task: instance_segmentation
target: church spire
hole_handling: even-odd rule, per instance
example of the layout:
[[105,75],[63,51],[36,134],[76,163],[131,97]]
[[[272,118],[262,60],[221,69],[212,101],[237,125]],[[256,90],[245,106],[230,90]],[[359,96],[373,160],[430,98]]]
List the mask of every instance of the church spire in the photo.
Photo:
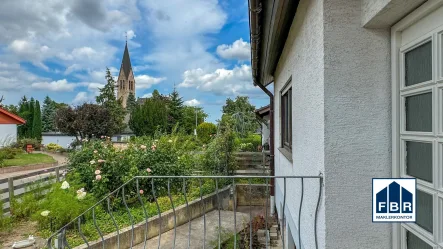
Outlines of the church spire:
[[122,65],[121,66],[123,69],[126,79],[128,79],[130,71],[132,68],[129,54],[127,42],[126,43],[125,48],[122,61]]

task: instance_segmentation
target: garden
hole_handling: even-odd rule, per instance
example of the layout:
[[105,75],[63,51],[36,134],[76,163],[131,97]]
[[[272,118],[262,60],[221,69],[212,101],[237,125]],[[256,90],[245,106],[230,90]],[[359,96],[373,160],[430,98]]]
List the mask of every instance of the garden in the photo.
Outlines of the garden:
[[26,153],[26,149],[27,145],[31,145],[35,149],[40,149],[40,143],[35,139],[22,139],[6,147],[0,148],[0,167],[21,166],[34,164],[47,163],[54,163],[55,161],[52,157],[44,154],[36,153]]
[[[35,222],[37,226],[37,236],[46,238],[53,233],[78,216],[105,196],[136,176],[181,176],[192,175],[195,171],[205,175],[230,175],[235,169],[235,159],[234,154],[238,149],[237,139],[227,118],[217,129],[215,133],[207,132],[206,144],[194,136],[173,132],[169,135],[158,132],[152,137],[138,137],[131,140],[124,149],[114,147],[108,137],[89,139],[83,139],[81,147],[69,153],[69,169],[63,182],[40,188],[38,182],[33,186],[33,190],[12,201],[11,210],[11,217],[2,218],[1,224],[4,230],[11,229],[12,222],[23,221]],[[121,190],[110,198],[111,211],[118,227],[122,228],[132,225],[125,205],[128,205],[134,224],[145,220],[145,210],[150,218],[161,212],[172,209],[172,205],[177,206],[215,191],[215,184],[213,180],[194,181],[188,180],[186,184],[187,194],[183,194],[183,180],[173,180],[169,182],[171,189],[168,196],[168,179],[155,179],[155,198],[153,192],[152,182],[146,178],[139,181],[139,187],[133,182],[125,186],[125,193],[123,198]],[[101,232],[105,234],[116,230],[115,224],[110,221],[110,213],[107,205],[98,205],[94,210],[95,221]],[[82,218],[81,230],[89,241],[99,239],[99,234],[95,226],[91,211],[87,212]],[[68,242],[71,247],[85,242],[79,234],[77,224],[72,224],[67,231]],[[220,180],[217,187],[221,188],[229,182]],[[138,200],[138,194],[143,201]]]

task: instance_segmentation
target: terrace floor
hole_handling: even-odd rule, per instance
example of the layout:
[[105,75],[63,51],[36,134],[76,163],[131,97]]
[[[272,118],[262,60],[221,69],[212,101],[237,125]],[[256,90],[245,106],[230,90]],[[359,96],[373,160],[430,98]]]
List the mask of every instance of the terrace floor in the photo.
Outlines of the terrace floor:
[[[206,213],[206,236],[205,243],[203,237],[204,233],[203,216],[202,216],[191,221],[191,225],[190,248],[203,248],[203,242],[206,248],[213,248],[218,246],[218,235],[219,219],[217,210],[213,210],[213,211]],[[174,230],[171,230],[162,234],[161,237],[160,248],[165,248],[188,249],[189,222],[177,227],[176,234],[175,247],[173,247],[174,239]],[[221,228],[222,240],[233,236],[234,232],[234,212],[230,211],[220,210],[221,218]],[[238,232],[244,228],[249,221],[249,207],[243,207],[236,212],[236,231]],[[147,240],[146,248],[157,248],[159,236]],[[253,217],[262,211],[264,207],[252,207],[251,213]],[[132,247],[135,249],[141,249],[145,248],[143,243]]]

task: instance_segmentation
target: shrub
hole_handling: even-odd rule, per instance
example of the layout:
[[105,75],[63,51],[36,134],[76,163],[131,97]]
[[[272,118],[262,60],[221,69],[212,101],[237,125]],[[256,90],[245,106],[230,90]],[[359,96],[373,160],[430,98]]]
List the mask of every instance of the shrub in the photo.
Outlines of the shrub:
[[37,208],[33,210],[33,214],[32,219],[38,222],[40,228],[50,228],[52,222],[53,230],[59,229],[66,224],[78,216],[95,203],[95,198],[87,192],[83,199],[78,197],[80,195],[76,192],[80,189],[73,184],[66,189],[61,188],[62,184],[58,183],[54,184],[49,192]]
[[197,130],[197,135],[201,142],[202,141],[204,143],[208,143],[211,139],[211,137],[215,135],[217,132],[217,127],[216,125],[212,123],[205,122],[198,125]]
[[62,149],[63,149],[63,147],[57,144],[53,143],[50,143],[46,145],[46,149],[49,151],[58,151]]
[[258,151],[258,149],[261,145],[261,136],[257,134],[249,134],[247,137],[243,138],[236,138],[236,145],[239,146],[241,151]]
[[[99,140],[84,142],[82,148],[70,154],[69,159],[71,169],[78,173],[79,179],[84,184],[87,191],[92,191],[97,198],[101,197],[117,188],[134,177],[138,175],[144,176],[148,175],[147,168],[150,168],[151,174],[158,175],[187,175],[189,171],[190,167],[189,153],[185,153],[187,145],[178,139],[171,136],[163,136],[159,139],[155,139],[144,137],[134,139],[134,142],[128,143],[128,148],[122,150],[113,147],[111,142]],[[160,179],[155,182],[157,189],[159,195],[166,193],[166,179]],[[150,189],[150,182],[146,181],[140,182],[142,188]],[[135,186],[132,186],[130,191],[135,192]]]
[[18,148],[20,148],[24,150],[25,150],[28,144],[32,145],[35,150],[40,150],[41,146],[41,141],[40,141],[36,139],[24,138],[26,139],[21,139],[17,141],[18,142],[12,144],[11,147]]
[[23,150],[19,148],[5,147],[0,149],[0,153],[4,159],[14,159],[17,154],[21,154],[23,151]]
[[233,130],[233,124],[232,120],[230,116],[224,115],[220,123],[219,128],[219,132],[215,137],[208,145],[201,159],[202,170],[207,171],[213,174],[232,174],[235,169],[235,160],[234,153],[237,149],[235,142],[235,134]]

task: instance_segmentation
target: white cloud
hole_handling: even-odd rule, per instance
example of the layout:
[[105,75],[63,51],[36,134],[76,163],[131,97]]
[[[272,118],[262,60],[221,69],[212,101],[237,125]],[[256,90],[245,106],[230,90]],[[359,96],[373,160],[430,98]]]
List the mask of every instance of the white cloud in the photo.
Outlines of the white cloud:
[[80,104],[85,103],[83,102],[88,102],[89,99],[88,94],[87,92],[78,92],[74,99],[73,99],[72,103],[77,105]]
[[62,80],[55,81],[49,82],[40,82],[32,83],[32,88],[40,90],[46,90],[50,91],[59,92],[73,91],[76,86],[76,84],[67,83],[69,82],[65,79]]
[[0,91],[4,91],[9,93],[6,95],[10,95],[13,93],[18,93],[18,91],[23,90],[20,92],[26,92],[30,90],[30,86],[32,82],[41,81],[45,81],[49,79],[41,77],[35,75],[26,71],[17,63],[6,63],[0,62]]
[[250,45],[248,42],[244,42],[242,38],[239,38],[241,39],[234,41],[233,45],[228,45],[224,44],[217,47],[216,51],[219,56],[225,59],[235,59],[241,61],[249,60],[250,59],[251,51]]
[[136,89],[149,89],[150,87],[163,81],[167,79],[164,77],[158,78],[147,75],[139,75],[135,77],[136,87]]
[[146,94],[145,94],[141,97],[144,98],[148,98],[152,97],[152,93],[148,93]]
[[128,41],[129,40],[132,40],[135,36],[136,38],[135,32],[132,30],[128,30],[126,33]]
[[179,87],[190,88],[195,88],[204,92],[211,92],[217,95],[230,95],[228,96],[244,94],[256,94],[260,93],[258,89],[253,86],[252,79],[251,69],[249,65],[241,65],[240,67],[236,67],[230,70],[228,69],[218,69],[212,72],[208,72],[200,68],[186,71],[183,74],[183,82],[179,83]]
[[197,106],[201,104],[200,101],[199,101],[196,99],[192,99],[190,100],[184,101],[184,105],[191,106]]
[[224,66],[215,56],[207,50],[214,45],[208,36],[220,31],[226,22],[227,16],[217,0],[170,0],[168,1],[142,1],[142,5],[148,10],[146,17],[147,25],[151,33],[154,46],[149,48],[148,54],[145,59],[153,68],[158,70],[164,74],[172,72],[181,72],[193,68],[201,68],[207,70],[212,70]]

